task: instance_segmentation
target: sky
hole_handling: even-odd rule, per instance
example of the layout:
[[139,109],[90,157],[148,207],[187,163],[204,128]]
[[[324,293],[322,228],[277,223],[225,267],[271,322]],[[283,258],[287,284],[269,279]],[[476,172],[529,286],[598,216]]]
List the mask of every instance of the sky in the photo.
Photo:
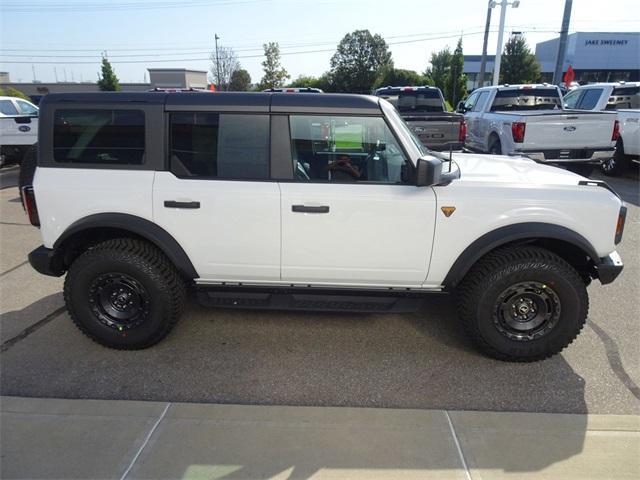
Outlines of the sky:
[[[96,81],[101,53],[106,52],[121,82],[141,82],[149,80],[145,68],[187,68],[207,71],[211,68],[210,54],[214,47],[214,33],[220,37],[219,44],[234,49],[243,68],[248,70],[254,83],[262,76],[263,43],[273,41],[280,43],[282,64],[293,78],[301,74],[318,76],[329,69],[329,62],[337,44],[346,33],[359,29],[368,29],[383,36],[391,49],[395,66],[422,72],[427,68],[430,55],[446,46],[455,47],[458,38],[462,35],[464,54],[481,54],[488,0],[125,0],[0,0],[0,71],[9,71],[12,81],[31,82],[35,78],[40,81]],[[574,0],[569,32],[640,32],[640,0]],[[521,31],[533,50],[536,43],[558,36],[565,0],[521,0],[519,8],[507,7],[505,33]],[[494,8],[487,53],[494,54],[496,50],[499,8]]]

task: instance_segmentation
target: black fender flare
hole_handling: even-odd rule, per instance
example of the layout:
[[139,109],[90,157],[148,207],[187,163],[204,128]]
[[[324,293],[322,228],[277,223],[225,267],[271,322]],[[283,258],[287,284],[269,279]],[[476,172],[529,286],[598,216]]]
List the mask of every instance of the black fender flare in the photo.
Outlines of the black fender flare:
[[190,279],[198,278],[199,276],[187,254],[177,241],[165,230],[153,222],[134,215],[122,213],[100,213],[81,218],[69,226],[54,243],[54,251],[62,247],[65,242],[77,234],[85,231],[103,228],[111,228],[128,231],[147,240],[158,247],[171,261],[184,276]]
[[451,289],[460,283],[470,269],[478,260],[491,251],[501,246],[518,241],[547,239],[564,241],[582,250],[596,265],[600,263],[599,257],[594,247],[585,237],[570,229],[559,225],[535,222],[527,222],[500,227],[483,235],[470,244],[458,257],[445,277],[443,284],[447,289]]

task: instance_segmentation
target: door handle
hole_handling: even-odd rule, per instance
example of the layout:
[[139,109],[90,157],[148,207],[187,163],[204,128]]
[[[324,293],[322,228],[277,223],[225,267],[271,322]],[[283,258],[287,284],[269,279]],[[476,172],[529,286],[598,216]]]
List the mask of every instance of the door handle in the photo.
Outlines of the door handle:
[[294,205],[291,206],[292,212],[303,213],[329,213],[331,207],[327,206],[316,206]]
[[164,201],[164,207],[169,208],[195,209],[200,208],[200,202],[196,201],[187,201],[183,202],[170,200],[171,201]]

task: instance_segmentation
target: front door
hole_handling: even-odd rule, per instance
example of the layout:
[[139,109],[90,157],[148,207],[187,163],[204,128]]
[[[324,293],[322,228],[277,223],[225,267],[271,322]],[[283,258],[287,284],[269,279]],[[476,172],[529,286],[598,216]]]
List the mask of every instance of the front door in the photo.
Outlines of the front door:
[[382,117],[292,115],[290,121],[295,177],[295,182],[280,184],[282,220],[282,280],[291,283],[357,286],[420,286],[427,276],[432,244],[436,203],[432,188],[420,188],[402,182],[408,159]]
[[170,171],[156,172],[153,193],[154,220],[177,240],[190,258],[201,280],[228,281],[272,281],[280,279],[280,195],[277,183],[269,181],[269,116],[259,114],[223,114],[204,112],[176,112],[170,114],[169,129]]

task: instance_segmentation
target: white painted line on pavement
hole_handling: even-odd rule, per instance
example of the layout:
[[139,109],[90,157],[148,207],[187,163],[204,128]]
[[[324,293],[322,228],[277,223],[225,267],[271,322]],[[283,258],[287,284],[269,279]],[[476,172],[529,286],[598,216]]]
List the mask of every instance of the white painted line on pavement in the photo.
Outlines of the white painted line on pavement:
[[448,411],[444,410],[445,414],[448,421],[451,432],[462,464],[465,470],[466,478],[468,480],[472,480],[472,478],[461,448],[455,429],[449,415]]
[[148,433],[145,439],[134,457],[128,467],[123,474],[119,480],[125,480],[125,479],[134,465],[149,441],[151,437],[166,414],[171,405],[171,402],[169,402],[151,429]]

